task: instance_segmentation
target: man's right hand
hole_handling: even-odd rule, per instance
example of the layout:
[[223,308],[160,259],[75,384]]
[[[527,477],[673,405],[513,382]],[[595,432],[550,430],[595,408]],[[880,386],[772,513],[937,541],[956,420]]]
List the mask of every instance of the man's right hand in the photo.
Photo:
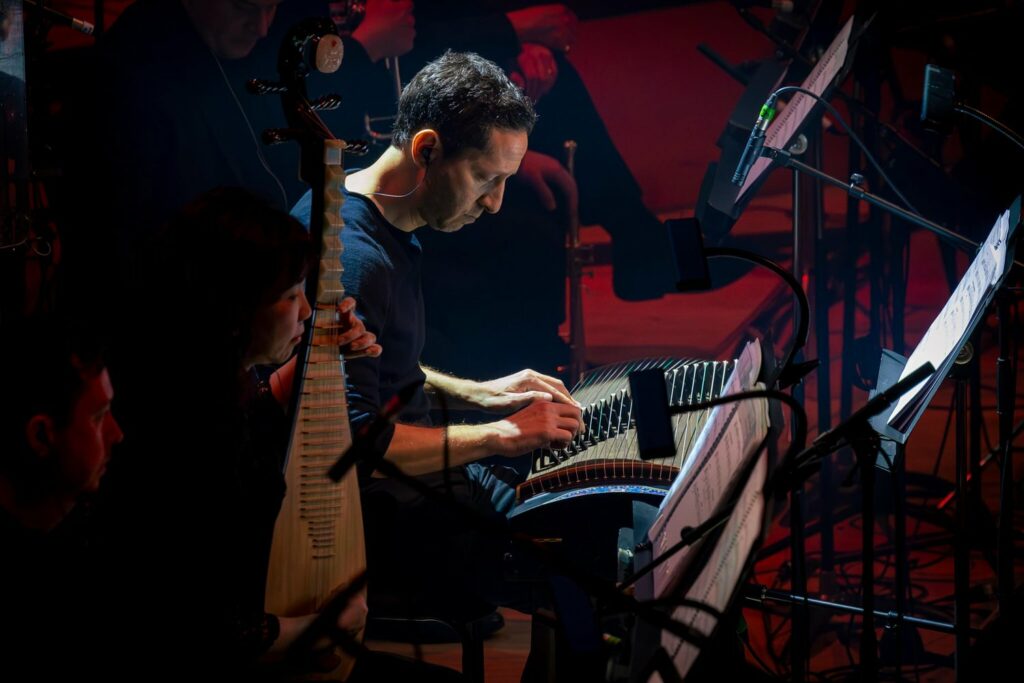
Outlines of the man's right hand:
[[567,447],[581,427],[581,409],[573,404],[548,401],[536,401],[504,419],[487,425],[492,428],[490,450],[497,454],[513,458],[540,448],[562,448]]

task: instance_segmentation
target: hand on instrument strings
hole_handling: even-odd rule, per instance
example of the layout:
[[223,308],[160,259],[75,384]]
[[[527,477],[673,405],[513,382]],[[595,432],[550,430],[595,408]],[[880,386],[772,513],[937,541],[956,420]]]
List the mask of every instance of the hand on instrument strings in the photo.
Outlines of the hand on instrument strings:
[[[335,623],[336,628],[342,633],[357,641],[362,641],[362,633],[365,629],[368,611],[365,589],[349,597]],[[314,672],[330,672],[337,668],[340,661],[336,654],[335,646],[339,644],[338,634],[325,634],[316,641],[306,664],[309,671]],[[328,605],[332,602],[335,595],[347,589],[347,584],[342,584],[335,589],[328,600]]]
[[[321,634],[302,658],[292,663],[298,672],[307,673],[324,673],[334,671],[341,662],[336,653],[336,645],[332,634]],[[266,662],[280,662],[298,638],[310,628],[316,617],[315,613],[298,617],[278,616],[280,634],[271,647],[260,659]],[[336,628],[356,640],[361,640],[361,634],[365,627],[368,611],[365,589],[353,596],[346,604],[335,623]],[[344,590],[345,586],[339,586],[334,593]]]
[[351,297],[347,297],[338,304],[338,333],[337,344],[346,359],[353,359],[363,357],[376,357],[381,355],[382,351],[381,345],[376,343],[376,336],[366,330],[364,323],[355,314],[356,301]]
[[528,151],[524,157],[516,177],[530,186],[537,194],[541,204],[546,209],[553,212],[557,207],[556,192],[560,195],[567,208],[570,221],[576,222],[578,214],[578,194],[576,182],[564,167],[554,158],[535,151]]
[[581,428],[581,409],[574,404],[546,401],[534,401],[521,410],[504,419],[488,425],[494,429],[492,447],[494,453],[510,457],[518,456],[540,448],[565,448]]
[[515,31],[520,43],[537,43],[545,46],[554,51],[568,53],[575,43],[578,20],[575,14],[563,4],[546,4],[505,13]]
[[412,50],[416,33],[412,0],[367,0],[364,18],[351,36],[363,46],[372,61],[376,62],[383,58],[400,56]]
[[518,410],[536,401],[554,402],[572,406],[578,409],[579,405],[572,397],[561,380],[529,369],[525,369],[514,374],[485,382],[478,382],[479,394],[475,402],[481,409],[496,412],[509,412]]
[[[338,618],[336,625],[339,629],[354,638],[359,639],[360,633],[365,629],[368,613],[368,609],[365,589],[350,598]],[[348,586],[338,586],[335,593],[339,592]]]
[[517,58],[518,70],[511,73],[510,78],[535,102],[539,101],[541,97],[549,92],[555,83],[558,75],[558,71],[556,61],[551,51],[545,46],[533,43],[522,44],[522,48]]

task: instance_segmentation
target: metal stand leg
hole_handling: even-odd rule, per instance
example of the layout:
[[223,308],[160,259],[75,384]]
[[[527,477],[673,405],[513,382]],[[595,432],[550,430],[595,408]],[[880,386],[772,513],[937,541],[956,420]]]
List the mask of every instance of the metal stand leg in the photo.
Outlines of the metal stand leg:
[[[800,485],[790,493],[790,531],[792,574],[792,592],[798,595],[806,595],[807,584],[805,560],[804,518],[803,509],[804,499],[803,486]],[[793,603],[792,622],[790,643],[791,663],[791,680],[796,683],[807,681],[810,638],[807,607],[805,603]]]
[[968,681],[969,624],[969,546],[967,536],[969,503],[967,450],[966,443],[967,426],[966,403],[967,379],[961,371],[956,378],[954,403],[955,407],[956,477],[957,498],[956,502],[954,540],[954,624],[956,629],[955,676],[957,681]]
[[999,356],[997,362],[997,413],[999,417],[999,452],[1001,456],[1000,487],[1000,508],[997,547],[998,566],[997,570],[999,614],[1006,625],[1012,622],[1012,601],[1014,590],[1014,488],[1012,446],[1016,382],[1011,355],[1015,349],[1014,338],[1013,303],[1008,293],[1002,292],[997,295],[999,322]]

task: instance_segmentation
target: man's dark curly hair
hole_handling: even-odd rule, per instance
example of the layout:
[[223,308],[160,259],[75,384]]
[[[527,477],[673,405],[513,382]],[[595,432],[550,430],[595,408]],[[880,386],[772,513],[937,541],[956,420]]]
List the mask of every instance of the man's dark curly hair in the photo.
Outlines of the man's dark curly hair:
[[393,131],[392,144],[400,148],[407,144],[416,132],[430,127],[438,132],[446,156],[453,157],[468,148],[486,149],[492,128],[531,132],[537,117],[532,102],[506,75],[496,64],[473,53],[457,53],[449,51],[421,69],[403,90]]

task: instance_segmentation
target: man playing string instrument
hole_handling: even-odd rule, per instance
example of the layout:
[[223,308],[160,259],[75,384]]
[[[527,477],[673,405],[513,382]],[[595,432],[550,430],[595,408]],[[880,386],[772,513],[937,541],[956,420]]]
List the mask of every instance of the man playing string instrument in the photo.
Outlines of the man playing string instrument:
[[[546,446],[568,444],[580,427],[580,409],[560,380],[529,370],[486,382],[455,378],[419,363],[425,331],[419,266],[422,253],[414,231],[424,226],[450,233],[501,207],[506,180],[519,169],[535,119],[532,103],[495,64],[472,54],[448,53],[423,68],[403,91],[391,146],[370,167],[348,175],[344,208],[344,288],[356,299],[368,332],[375,334],[385,349],[379,358],[361,359],[348,364],[350,417],[354,430],[373,418],[381,406],[409,384],[417,387],[398,424],[384,433],[376,445],[385,458],[434,487],[450,487],[455,497],[486,515],[501,518],[512,508],[516,473],[510,468],[476,462],[493,454],[512,458]],[[485,538],[445,509],[392,480],[368,477],[371,467],[364,467],[362,485],[372,597],[383,593],[418,602],[438,594],[460,591],[490,603],[528,606],[514,588],[500,579],[505,545],[501,539]],[[449,408],[466,408],[507,415],[492,422],[441,427],[431,426],[429,410],[443,400]],[[308,221],[311,204],[307,195],[293,212]],[[440,558],[427,568],[423,557]],[[519,277],[530,277],[528,263]]]

